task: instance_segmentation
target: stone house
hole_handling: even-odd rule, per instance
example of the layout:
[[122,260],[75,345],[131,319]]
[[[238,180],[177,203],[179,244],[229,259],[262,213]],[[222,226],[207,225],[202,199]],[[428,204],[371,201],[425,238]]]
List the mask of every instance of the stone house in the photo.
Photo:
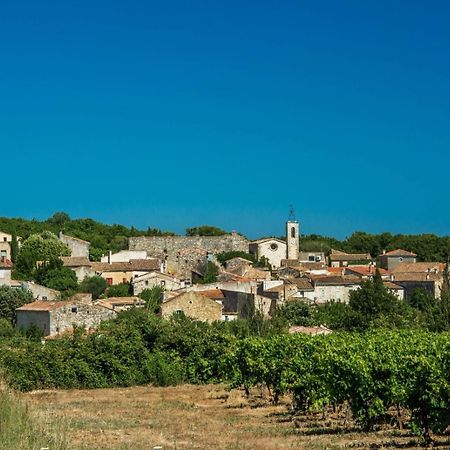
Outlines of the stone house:
[[110,263],[94,262],[91,263],[92,270],[107,281],[108,285],[114,285],[122,283],[128,283],[137,277],[152,272],[159,271],[161,267],[160,261],[156,259],[145,259],[143,260],[131,260],[128,262],[114,262]]
[[31,291],[35,300],[51,301],[60,299],[61,293],[58,291],[38,284],[31,281],[18,281],[20,284],[20,288],[27,289]]
[[150,289],[156,286],[160,286],[166,291],[175,291],[186,287],[186,283],[176,278],[169,275],[158,272],[151,272],[135,277],[132,281],[133,291],[134,295],[138,295],[145,289]]
[[205,272],[208,261],[211,260],[212,256],[207,250],[196,247],[190,247],[188,248],[184,248],[176,252],[166,256],[165,261],[165,269],[166,273],[175,277],[181,280],[192,281],[195,277],[197,275],[201,277]]
[[383,254],[379,256],[379,265],[380,267],[389,271],[393,270],[398,265],[402,263],[416,263],[417,254],[401,249],[397,249],[392,251],[387,252],[383,252]]
[[71,236],[65,235],[60,231],[59,236],[60,241],[66,244],[69,248],[71,252],[70,256],[75,257],[84,257],[89,258],[89,252],[90,242],[80,239]]
[[372,258],[370,254],[366,253],[351,254],[336,250],[332,249],[329,256],[329,263],[330,267],[346,267],[352,264],[359,264],[367,262],[368,265],[371,262]]
[[3,258],[6,260],[11,260],[11,249],[12,235],[0,231],[0,259]]
[[163,318],[168,319],[174,314],[180,314],[184,313],[187,317],[197,320],[211,323],[212,322],[221,320],[222,316],[222,304],[205,296],[197,292],[191,291],[190,292],[186,292],[171,298],[161,304],[161,314]]
[[99,301],[98,304],[114,311],[118,312],[128,310],[135,307],[145,307],[145,302],[138,297],[134,296],[129,297],[110,297],[106,299]]
[[287,246],[286,242],[280,239],[274,238],[266,238],[251,242],[249,245],[249,251],[254,257],[258,262],[261,257],[265,257],[274,269],[281,267],[281,261],[286,259],[287,251]]
[[67,267],[74,271],[76,274],[78,282],[83,281],[87,277],[91,277],[95,275],[95,271],[92,268],[92,262],[86,257],[59,257],[63,262],[64,267]]
[[63,301],[45,301],[39,300],[16,309],[16,328],[28,329],[33,324],[41,330],[45,336],[57,335],[72,330],[74,326],[81,326],[89,329],[97,327],[101,321],[112,319],[116,316],[116,312],[104,306],[76,298]]
[[311,276],[311,282],[314,288],[314,292],[305,292],[305,298],[309,300],[310,303],[317,304],[323,304],[333,300],[338,302],[347,303],[349,302],[350,293],[355,290],[360,288],[362,282],[360,278],[349,276]]

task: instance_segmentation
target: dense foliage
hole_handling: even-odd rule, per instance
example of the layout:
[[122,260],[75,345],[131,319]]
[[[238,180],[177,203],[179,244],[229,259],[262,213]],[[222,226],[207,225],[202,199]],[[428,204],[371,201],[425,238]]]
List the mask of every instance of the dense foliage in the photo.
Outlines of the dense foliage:
[[16,319],[15,309],[33,301],[33,297],[32,293],[28,290],[24,289],[16,289],[5,285],[0,285],[0,319],[6,319],[9,323],[14,324]]
[[221,236],[225,235],[229,233],[217,227],[208,225],[202,225],[197,227],[187,228],[186,231],[186,236]]
[[57,235],[61,231],[66,234],[72,236],[91,242],[91,254],[93,260],[99,260],[102,254],[106,254],[109,250],[116,252],[128,248],[128,238],[135,236],[159,236],[174,235],[174,233],[163,231],[157,228],[148,227],[146,230],[142,230],[117,224],[111,225],[101,223],[92,219],[71,219],[66,213],[58,212],[51,217],[42,221],[34,220],[28,220],[20,218],[12,218],[0,217],[0,230],[12,234],[19,236],[23,240],[34,234],[39,234],[45,231],[49,231]]
[[433,234],[411,235],[398,234],[394,235],[390,233],[374,234],[363,232],[355,232],[350,236],[341,241],[334,238],[326,237],[314,234],[301,236],[301,249],[305,251],[317,251],[328,252],[331,248],[351,253],[370,253],[373,257],[377,257],[385,250],[389,251],[399,248],[416,253],[421,261],[437,261],[446,262],[450,254],[450,236],[439,237]]

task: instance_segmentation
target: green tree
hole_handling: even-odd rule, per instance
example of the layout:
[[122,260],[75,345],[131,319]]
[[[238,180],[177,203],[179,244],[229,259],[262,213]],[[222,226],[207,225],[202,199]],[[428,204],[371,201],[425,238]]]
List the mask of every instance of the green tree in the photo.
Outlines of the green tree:
[[97,275],[90,277],[85,277],[83,281],[80,284],[79,288],[80,292],[91,293],[94,300],[98,299],[105,291],[108,287],[107,283],[105,279]]
[[20,289],[12,288],[8,286],[2,285],[0,288],[0,318],[7,319],[10,323],[15,324],[16,319],[16,315],[15,310],[25,304],[33,302],[33,296],[31,291],[24,289]]
[[77,290],[78,286],[77,276],[73,270],[63,266],[61,259],[55,259],[42,264],[34,271],[34,278],[36,282],[52,289],[60,291],[64,297],[71,295]]
[[186,229],[186,236],[221,236],[229,233],[217,227],[208,225],[201,225],[203,226],[199,226]]
[[47,221],[53,224],[60,230],[62,230],[65,224],[65,223],[70,221],[70,217],[67,213],[63,212],[55,212],[52,217],[50,217]]
[[56,260],[61,256],[70,256],[70,249],[56,237],[56,235],[48,231],[45,231],[39,234],[34,234],[25,240],[21,246],[17,260],[14,276],[20,279],[28,279],[32,278],[33,272],[35,270],[37,262],[47,262]]
[[146,308],[156,314],[160,311],[160,306],[163,300],[163,296],[164,288],[161,286],[153,286],[155,287],[145,289],[140,293],[140,298],[146,302]]
[[219,273],[219,269],[218,266],[211,261],[208,261],[207,263],[205,272],[203,276],[199,281],[202,285],[203,284],[213,283],[217,281],[217,277]]
[[11,243],[10,245],[11,247],[11,261],[14,263],[18,262],[17,261],[19,250],[18,242],[17,238],[17,234],[14,232],[13,231]]
[[113,285],[107,288],[105,292],[107,297],[126,297],[130,295],[131,293],[131,285],[128,283],[118,283],[120,284]]

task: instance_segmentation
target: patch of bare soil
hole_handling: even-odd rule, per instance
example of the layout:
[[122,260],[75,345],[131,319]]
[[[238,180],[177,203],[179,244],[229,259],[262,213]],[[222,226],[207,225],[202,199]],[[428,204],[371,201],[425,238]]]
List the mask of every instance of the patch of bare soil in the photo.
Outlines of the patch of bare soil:
[[[174,387],[155,387],[151,386],[92,390],[65,390],[37,391],[23,395],[51,421],[58,421],[62,419],[67,423],[69,439],[74,448],[99,449],[151,449],[160,445],[164,450],[187,449],[234,449],[259,450],[282,449],[332,449],[349,448],[357,449],[418,448],[418,439],[405,431],[400,431],[390,426],[371,433],[363,433],[342,415],[329,413],[325,418],[320,414],[294,418],[289,412],[287,401],[275,406],[257,392],[248,399],[238,390],[228,391],[222,386],[211,385],[203,386],[182,385]],[[436,444],[442,448],[450,448],[450,444],[443,438]]]

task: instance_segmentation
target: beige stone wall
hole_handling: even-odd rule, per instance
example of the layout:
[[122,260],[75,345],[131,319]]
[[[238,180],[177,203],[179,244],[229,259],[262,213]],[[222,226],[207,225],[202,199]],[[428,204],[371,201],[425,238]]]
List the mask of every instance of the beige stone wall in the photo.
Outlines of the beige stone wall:
[[70,236],[65,235],[60,232],[59,239],[68,246],[71,252],[70,256],[75,257],[85,257],[89,258],[89,251],[90,243],[85,241],[80,240]]
[[160,286],[164,288],[165,291],[174,291],[185,287],[185,283],[183,283],[177,279],[162,275],[155,272],[147,275],[142,276],[132,281],[133,287],[133,291],[134,295],[138,295],[145,289],[150,289],[156,286]]
[[221,320],[222,314],[222,305],[213,300],[191,291],[192,292],[187,292],[171,299],[161,305],[161,309],[162,317],[167,319],[181,310],[186,316],[200,321],[211,322]]
[[0,257],[4,256],[6,260],[11,260],[11,250],[10,243],[2,240],[0,240]]

